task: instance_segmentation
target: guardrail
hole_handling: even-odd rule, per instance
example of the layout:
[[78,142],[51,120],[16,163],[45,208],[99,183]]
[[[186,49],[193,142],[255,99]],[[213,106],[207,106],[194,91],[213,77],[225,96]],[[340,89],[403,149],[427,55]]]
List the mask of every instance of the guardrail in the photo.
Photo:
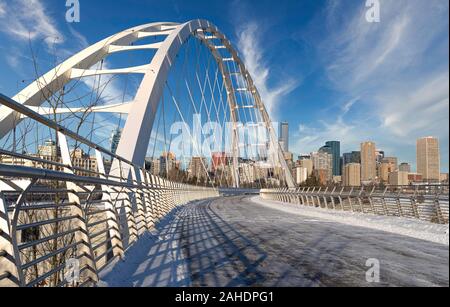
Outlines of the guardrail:
[[[200,187],[173,182],[152,175],[144,168],[122,158],[67,129],[30,110],[26,107],[0,94],[0,103],[55,131],[57,136],[61,156],[58,161],[51,161],[28,155],[0,149],[0,155],[14,160],[30,162],[33,167],[23,166],[27,163],[11,164],[0,164],[0,286],[54,287],[95,285],[100,271],[114,259],[123,258],[126,250],[148,231],[154,229],[155,225],[176,207],[196,200],[219,196],[218,190],[212,188]],[[97,171],[90,170],[73,166],[67,137],[96,152]],[[114,172],[106,173],[104,164],[105,156],[113,161],[112,165]]]
[[390,186],[382,189],[374,187],[331,187],[323,188],[315,187],[292,189],[265,189],[260,192],[263,199],[272,200],[306,206],[327,209],[390,216],[406,217],[418,219],[434,223],[445,224],[449,224],[449,186],[439,185],[419,185],[415,186]]

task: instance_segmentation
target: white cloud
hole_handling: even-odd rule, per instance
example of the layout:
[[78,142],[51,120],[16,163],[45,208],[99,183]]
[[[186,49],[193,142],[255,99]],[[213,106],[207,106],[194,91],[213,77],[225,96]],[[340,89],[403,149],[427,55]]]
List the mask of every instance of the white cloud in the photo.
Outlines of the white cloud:
[[406,137],[413,134],[419,135],[425,131],[431,131],[433,134],[442,138],[448,137],[449,107],[449,76],[447,71],[429,80],[419,88],[403,93],[396,92],[391,96],[381,95],[379,99],[382,105],[380,112],[383,119],[383,126],[390,130],[395,134],[401,137]]
[[[322,59],[330,87],[338,92],[340,97],[359,97],[349,100],[341,99],[341,113],[338,114],[324,111],[322,115],[328,119],[326,124],[309,124],[311,130],[299,129],[299,135],[304,136],[297,149],[320,147],[325,140],[340,139],[345,146],[349,144],[356,150],[362,140],[375,139],[383,149],[389,148],[391,154],[410,158],[414,156],[414,146],[416,138],[433,134],[441,139],[444,163],[448,166],[449,110],[448,35],[448,2],[437,0],[424,1],[416,0],[381,0],[381,23],[368,23],[365,19],[365,8],[363,2],[356,8],[345,2],[329,1],[330,5],[322,14],[327,30],[325,36],[317,35],[313,44],[317,45],[318,56]],[[314,137],[304,137],[305,133],[313,133]]]
[[[48,11],[41,0],[13,0],[7,4],[3,2],[0,3],[0,21],[2,25],[0,29],[13,39],[23,41],[43,39],[48,47],[48,53],[57,56],[58,60],[64,59],[89,46],[89,42],[84,36],[69,25],[68,28],[71,39],[66,42],[65,37],[57,26],[56,21],[47,13]],[[116,80],[104,77],[100,88],[102,92],[101,98],[106,103],[116,103],[121,101],[123,95],[123,91]],[[14,52],[5,53],[6,61],[12,68],[16,69],[20,68],[21,60],[24,56]],[[86,78],[82,78],[81,82],[91,89],[97,88],[96,78],[90,77]],[[104,70],[110,68],[108,63],[105,62],[103,66]],[[55,43],[59,45],[57,49],[52,49]],[[92,69],[99,69],[99,63]],[[31,65],[27,60],[26,65]],[[126,96],[127,99],[131,97]]]
[[4,16],[6,13],[5,3],[1,2],[0,3],[0,17]]
[[0,21],[1,25],[0,30],[16,40],[26,41],[31,40],[43,39],[49,48],[55,44],[59,44],[63,43],[65,39],[61,32],[58,30],[54,21],[47,13],[48,11],[40,0],[12,0],[7,5],[4,1],[0,7]]
[[[7,63],[16,71],[26,70],[30,72],[34,59],[38,66],[48,67],[48,65],[54,65],[52,58],[56,57],[57,61],[61,61],[86,48],[90,45],[85,36],[75,30],[72,26],[68,25],[67,40],[63,34],[63,30],[58,28],[56,22],[49,14],[42,1],[36,0],[13,0],[7,3],[0,0],[0,31],[6,33],[10,39],[15,40],[13,46],[18,45],[17,41],[26,44],[30,40],[39,44],[43,41],[46,48],[46,52],[52,60],[50,61],[45,56],[41,55],[35,59],[26,56],[28,48],[24,46],[5,49],[4,56]],[[90,77],[80,79],[81,83],[72,90],[75,96],[81,96],[88,100],[90,96],[85,97],[86,87],[95,92],[100,89],[100,104],[107,104],[122,102],[123,90],[118,81],[112,76],[102,76],[101,85],[98,85],[98,78]],[[103,145],[109,146],[109,138],[112,130],[117,127],[117,115],[105,116],[97,113],[96,118],[101,128],[94,131],[97,140],[101,140]],[[109,69],[111,65],[105,61],[103,65],[103,69]],[[100,64],[96,64],[92,69],[100,69]],[[81,133],[87,135],[92,132],[85,130]],[[71,106],[79,106],[79,102],[73,102]],[[82,104],[87,105],[87,101],[83,100]],[[126,94],[125,99],[131,99]],[[46,62],[43,66],[41,62]]]
[[[80,81],[97,94],[98,94],[101,101],[105,104],[114,104],[122,102],[124,95],[124,90],[122,85],[121,87],[118,81],[114,76],[106,76],[100,79],[100,85],[98,77],[85,77],[80,79]],[[102,66],[100,62],[90,68],[94,70],[107,69],[105,70],[111,69],[109,62],[104,61]],[[132,98],[127,92],[125,98],[125,103]]]
[[242,54],[242,58],[248,71],[249,71],[267,109],[273,121],[277,119],[277,112],[283,97],[292,92],[299,84],[299,82],[293,78],[287,79],[273,87],[269,85],[270,68],[264,60],[264,56],[263,49],[260,42],[260,36],[262,34],[258,25],[256,22],[250,22],[243,25],[242,28],[238,29],[238,47]]

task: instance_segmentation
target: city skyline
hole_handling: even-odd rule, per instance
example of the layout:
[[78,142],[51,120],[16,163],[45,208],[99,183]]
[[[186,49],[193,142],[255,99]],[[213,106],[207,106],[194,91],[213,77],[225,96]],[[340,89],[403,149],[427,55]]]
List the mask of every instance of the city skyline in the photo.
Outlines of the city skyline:
[[[0,0],[0,265],[0,287],[47,288],[169,288],[162,298],[170,304],[258,303],[283,305],[288,301],[299,303],[297,287],[449,287],[449,71],[448,0],[229,0],[126,0],[104,1],[72,0]],[[293,298],[278,293],[277,287],[292,288]]]
[[[315,151],[327,141],[335,139],[342,141],[342,153],[357,150],[361,140],[370,139],[387,152],[395,154],[401,161],[410,161],[415,169],[415,139],[429,135],[437,136],[441,141],[442,171],[449,172],[448,94],[448,4],[444,1],[386,1],[381,5],[383,19],[380,23],[368,24],[364,17],[366,8],[363,2],[307,1],[286,1],[286,5],[274,7],[270,1],[261,1],[257,7],[250,1],[210,2],[207,9],[198,3],[191,4],[175,1],[167,1],[158,4],[159,10],[146,9],[154,5],[155,1],[139,1],[143,8],[138,10],[130,4],[126,19],[120,16],[123,1],[113,1],[105,12],[101,3],[89,2],[83,3],[80,23],[68,24],[65,19],[66,8],[63,2],[57,5],[47,0],[36,1],[33,10],[19,8],[29,6],[26,0],[13,0],[1,3],[0,20],[5,27],[0,30],[0,39],[15,48],[4,49],[0,58],[0,69],[5,72],[0,78],[0,92],[12,96],[31,81],[30,75],[34,75],[30,54],[16,52],[20,49],[29,50],[30,46],[39,51],[36,55],[41,71],[52,69],[51,52],[53,47],[65,58],[117,30],[152,20],[171,20],[182,22],[196,18],[205,18],[211,20],[226,33],[237,48],[252,75],[273,120],[289,122],[291,131],[290,148],[295,155]],[[108,94],[112,98],[122,95],[117,87]],[[108,66],[120,66],[124,61],[112,60]],[[93,14],[101,9],[102,17],[92,18]],[[98,138],[109,139],[112,127],[108,133]],[[50,38],[38,26],[45,27]],[[98,30],[94,32],[90,30],[94,24]],[[20,35],[9,35],[18,31]],[[423,41],[416,37],[427,37]]]

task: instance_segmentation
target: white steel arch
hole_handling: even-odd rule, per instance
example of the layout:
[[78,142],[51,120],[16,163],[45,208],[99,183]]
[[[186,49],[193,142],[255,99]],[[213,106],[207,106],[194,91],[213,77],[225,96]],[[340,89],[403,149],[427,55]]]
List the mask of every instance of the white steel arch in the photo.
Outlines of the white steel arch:
[[[254,98],[256,107],[260,114],[268,131],[272,148],[276,148],[278,161],[283,171],[288,187],[294,187],[294,181],[285,161],[283,152],[276,138],[276,134],[267,111],[248,71],[228,39],[211,22],[204,20],[194,20],[181,24],[163,22],[147,24],[129,29],[107,38],[89,47],[73,56],[44,75],[16,95],[13,99],[43,114],[48,114],[49,110],[41,107],[47,98],[63,88],[65,84],[75,79],[106,74],[143,74],[144,76],[135,96],[134,101],[122,104],[117,104],[107,107],[95,107],[92,112],[128,113],[128,116],[117,151],[118,155],[138,165],[143,165],[150,140],[152,127],[170,70],[180,49],[186,40],[192,35],[203,41],[214,57],[220,69],[227,88],[227,101],[230,109],[231,119],[234,123],[233,140],[233,179],[235,187],[239,187],[238,162],[238,140],[235,92],[240,91],[248,91]],[[155,49],[156,53],[150,64],[140,66],[117,69],[91,70],[89,69],[112,53],[143,49]],[[0,139],[24,118],[8,108],[0,106]],[[246,84],[246,88],[234,88],[230,77],[230,73],[222,64],[227,61],[234,61],[238,66]],[[156,36],[167,36],[163,42],[144,45],[131,45],[136,41],[146,37]],[[222,58],[217,49],[226,49],[233,56],[230,58]],[[74,112],[74,110],[62,109],[56,113]],[[221,45],[214,45],[211,40],[220,40]]]

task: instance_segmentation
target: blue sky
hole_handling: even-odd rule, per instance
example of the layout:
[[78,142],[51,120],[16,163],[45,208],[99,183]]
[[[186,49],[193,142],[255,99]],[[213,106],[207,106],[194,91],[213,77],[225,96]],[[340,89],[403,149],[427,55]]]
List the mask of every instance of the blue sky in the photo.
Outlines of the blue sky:
[[448,25],[449,5],[447,0],[381,0],[381,23],[368,23],[365,18],[366,9],[364,0],[344,0],[340,1],[310,0],[283,1],[263,0],[218,1],[214,0],[164,1],[142,0],[81,0],[81,22],[69,24],[65,20],[65,0],[0,0],[0,92],[12,96],[31,81],[33,74],[30,45],[37,56],[40,73],[50,69],[56,60],[51,57],[53,47],[64,58],[101,39],[132,26],[155,21],[171,21],[180,22],[203,17],[216,24],[233,42],[253,76],[274,121],[289,121],[291,129],[291,151],[297,154],[315,151],[327,140],[341,140],[344,151],[358,150],[361,141],[372,140],[390,156],[398,156],[400,160],[415,164],[415,142],[418,137],[433,135],[440,138],[443,171],[448,171],[449,109],[449,38]]

